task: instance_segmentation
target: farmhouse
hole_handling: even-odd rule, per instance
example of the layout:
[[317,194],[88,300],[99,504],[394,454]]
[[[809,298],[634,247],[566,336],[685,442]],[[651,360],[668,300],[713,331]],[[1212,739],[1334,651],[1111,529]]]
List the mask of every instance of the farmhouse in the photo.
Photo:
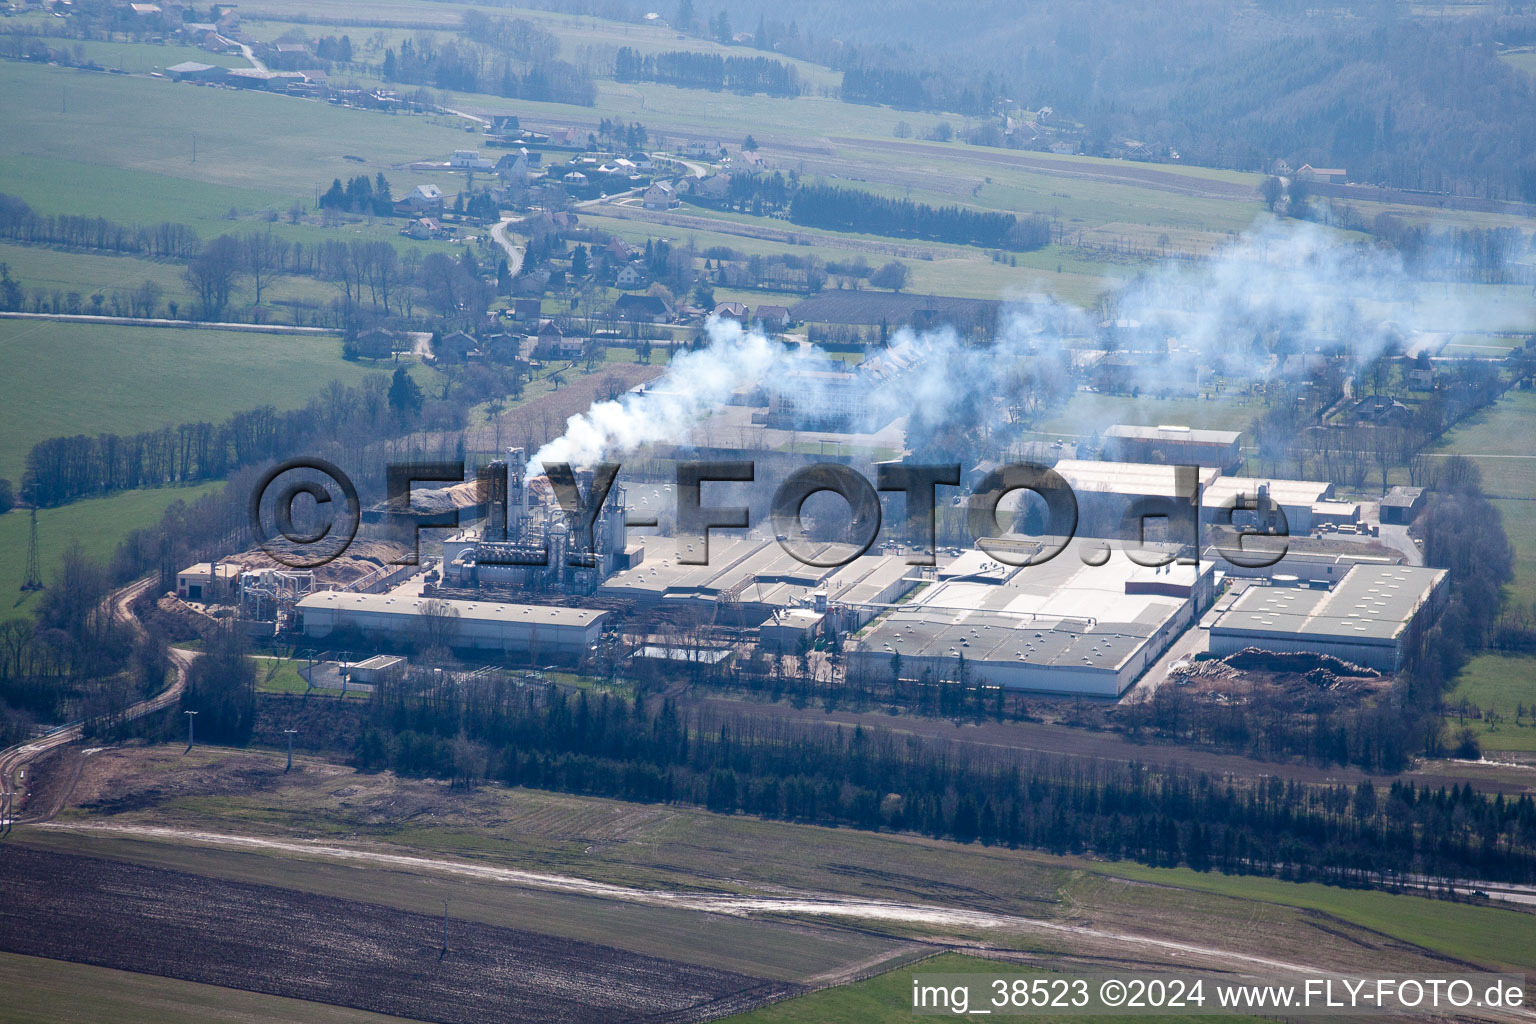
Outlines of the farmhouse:
[[1316,168],[1309,164],[1304,164],[1294,172],[1298,178],[1328,182],[1345,182],[1348,173],[1342,168]]

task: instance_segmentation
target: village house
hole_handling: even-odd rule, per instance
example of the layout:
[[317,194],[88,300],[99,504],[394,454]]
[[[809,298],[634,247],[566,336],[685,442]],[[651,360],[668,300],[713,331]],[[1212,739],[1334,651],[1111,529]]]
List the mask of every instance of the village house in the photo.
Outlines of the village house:
[[643,194],[642,203],[645,209],[655,211],[664,211],[679,205],[675,189],[670,182],[658,181],[652,183]]
[[494,167],[496,172],[508,185],[525,186],[541,170],[542,154],[532,153],[525,148],[520,148],[514,152],[503,155]]
[[1345,181],[1347,177],[1346,170],[1342,168],[1317,168],[1309,164],[1303,164],[1296,172],[1296,177],[1309,180],[1341,183]]
[[434,355],[438,363],[451,364],[465,363],[478,355],[478,343],[474,337],[462,331],[457,331],[437,338],[433,345]]
[[1412,423],[1413,416],[1412,411],[1401,402],[1385,395],[1373,395],[1358,402],[1350,409],[1350,417],[1357,422],[1366,423],[1382,426],[1406,426]]
[[541,328],[536,338],[533,350],[533,357],[541,360],[562,359],[576,359],[580,357],[586,340],[575,334],[568,334],[552,320],[546,322]]
[[635,322],[664,323],[671,318],[673,312],[665,300],[658,296],[649,295],[627,294],[620,297],[614,305],[614,312],[619,318]]
[[513,292],[515,296],[540,296],[549,286],[553,274],[548,267],[540,267],[532,271],[521,274],[513,280]]
[[496,166],[494,162],[483,156],[479,151],[471,149],[454,150],[454,152],[448,161],[450,168],[466,170],[491,170]]
[[623,265],[615,275],[615,284],[621,288],[641,288],[647,284],[646,276],[644,270],[633,263]]
[[435,184],[417,185],[396,207],[403,206],[407,212],[426,213],[431,212],[440,212],[444,205],[444,198],[441,189]]
[[760,305],[756,311],[756,321],[766,329],[773,331],[781,331],[791,326],[790,314],[786,307],[775,305]]
[[417,240],[433,240],[443,238],[446,233],[442,225],[436,218],[422,217],[414,220],[400,233],[405,236]]
[[373,327],[360,332],[354,340],[351,347],[358,357],[376,360],[390,358],[405,343],[405,337],[395,332],[381,327]]
[[727,318],[736,320],[744,325],[748,322],[749,308],[745,303],[731,301],[717,303],[711,314],[718,318]]

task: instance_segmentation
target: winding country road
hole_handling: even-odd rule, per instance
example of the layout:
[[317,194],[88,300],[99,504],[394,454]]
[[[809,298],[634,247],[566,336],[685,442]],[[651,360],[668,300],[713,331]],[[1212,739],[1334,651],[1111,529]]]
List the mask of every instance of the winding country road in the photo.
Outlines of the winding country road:
[[493,239],[506,253],[508,265],[509,275],[514,278],[519,274],[523,260],[523,252],[509,238],[507,234],[507,228],[513,217],[505,216],[492,227],[490,232]]
[[[0,831],[7,830],[14,824],[29,820],[20,816],[18,805],[23,791],[21,774],[29,763],[46,753],[77,741],[83,737],[83,721],[75,721],[56,728],[42,736],[0,751]],[[187,682],[188,670],[197,653],[172,648],[168,652],[175,677],[166,689],[151,697],[130,706],[121,713],[121,721],[132,721],[166,708],[179,700]],[[115,592],[106,599],[113,617],[126,625],[138,636],[144,635],[144,629],[132,612],[132,605],[154,585],[155,579],[149,576]]]

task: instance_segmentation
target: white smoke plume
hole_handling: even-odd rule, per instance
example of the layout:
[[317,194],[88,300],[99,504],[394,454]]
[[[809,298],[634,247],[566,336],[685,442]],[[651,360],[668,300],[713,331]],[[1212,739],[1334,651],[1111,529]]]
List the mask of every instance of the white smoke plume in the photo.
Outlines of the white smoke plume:
[[707,326],[709,344],[702,349],[678,352],[670,359],[666,373],[648,391],[626,393],[617,399],[595,403],[587,412],[570,417],[563,435],[540,448],[531,461],[534,469],[552,461],[582,466],[655,442],[680,439],[701,419],[727,402],[738,388],[762,381],[767,381],[811,362],[800,346],[791,346],[768,338],[759,332],[747,332],[733,319],[711,318]]
[[[886,350],[856,379],[868,419],[865,430],[905,415],[910,439],[956,423],[990,425],[1030,415],[1030,395],[1041,392],[1041,382],[1067,373],[1075,356],[1105,346],[1137,349],[1129,371],[1143,398],[1171,392],[1194,394],[1215,374],[1237,382],[1270,379],[1291,355],[1344,355],[1356,369],[1384,353],[1433,348],[1449,331],[1531,329],[1529,305],[1488,311],[1463,300],[1455,289],[1414,281],[1389,247],[1347,240],[1341,234],[1306,222],[1275,221],[1243,235],[1214,256],[1185,263],[1170,261],[1129,282],[1091,310],[1036,296],[1006,305],[995,337],[981,345],[950,330],[896,332]],[[567,461],[581,466],[659,441],[682,441],[690,429],[747,385],[773,386],[795,373],[805,406],[818,407],[817,376],[796,371],[843,367],[811,346],[785,345],[727,320],[710,320],[706,348],[677,354],[653,388],[599,404],[569,420],[564,435],[537,451],[534,462]],[[881,374],[878,361],[907,357],[921,366],[914,372]]]

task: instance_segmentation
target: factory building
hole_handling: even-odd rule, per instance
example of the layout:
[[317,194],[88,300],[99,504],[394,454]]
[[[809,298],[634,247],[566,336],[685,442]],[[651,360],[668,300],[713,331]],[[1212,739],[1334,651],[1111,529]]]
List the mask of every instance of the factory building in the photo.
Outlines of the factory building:
[[397,641],[426,640],[438,629],[450,647],[497,651],[536,660],[576,661],[599,639],[607,612],[601,610],[474,601],[436,600],[400,594],[367,594],[330,591],[311,594],[298,602],[297,608],[304,634],[319,641],[339,631],[355,631],[369,637],[386,637]]
[[[573,516],[560,507],[548,477],[531,475],[524,448],[508,448],[506,459],[490,463],[484,477],[486,521],[476,534],[461,533],[444,544],[443,580],[450,586],[469,588],[496,586],[557,590],[589,595],[607,575],[630,566],[640,549],[627,550],[625,531],[625,488],[614,483],[592,527],[592,550],[586,550]],[[583,493],[591,494],[592,474],[581,473],[574,480]]]
[[[1299,536],[1312,530],[1314,506],[1327,501],[1333,495],[1333,485],[1329,482],[1227,476],[1218,468],[1188,462],[1177,465],[1146,463],[1072,460],[1060,460],[1054,468],[1072,488],[1080,512],[1079,533],[1091,536],[1118,536],[1122,517],[1138,501],[1173,498],[1181,491],[1179,472],[1194,473],[1189,481],[1199,488],[1202,521],[1209,524],[1229,522],[1224,509],[1254,509],[1268,500],[1284,512],[1289,533]],[[1236,514],[1229,520],[1240,525],[1253,522],[1253,512]]]
[[875,607],[895,601],[919,582],[916,567],[908,565],[904,556],[866,554],[838,567],[809,566],[784,549],[776,540],[751,536],[734,538],[717,534],[710,538],[707,565],[686,564],[678,559],[703,557],[700,541],[650,537],[645,558],[635,567],[611,576],[596,590],[599,597],[625,600],[645,608],[688,606],[700,619],[752,626],[790,608],[812,608],[821,613],[833,607],[833,620],[839,629],[855,629],[873,616]]
[[233,563],[220,563],[198,562],[182,570],[177,574],[176,593],[180,599],[192,602],[217,603],[230,600],[235,596],[237,582],[241,574],[241,566]]
[[1249,588],[1213,623],[1210,632],[1210,652],[1221,657],[1251,647],[1278,652],[1314,652],[1387,672],[1401,668],[1410,637],[1437,615],[1447,596],[1446,571],[1421,567],[1356,565],[1329,592],[1293,586],[1262,586]]
[[[770,423],[834,429],[863,429],[879,426],[905,413],[897,407],[892,387],[922,366],[924,357],[915,344],[900,342],[868,358],[852,369],[839,361],[830,359],[794,367],[769,385],[769,417]],[[890,401],[889,405],[881,404],[882,393]]]
[[934,584],[875,620],[846,646],[850,672],[886,679],[898,661],[902,678],[957,679],[962,670],[969,679],[1021,690],[1118,698],[1214,598],[1212,565],[1143,567],[1116,553],[1100,566],[1084,563],[1098,546],[1073,540],[1055,559],[1021,568],[996,562],[980,551],[967,552],[937,572]]
[[[1223,509],[1254,509],[1266,499],[1283,511],[1289,534],[1302,535],[1313,529],[1315,507],[1326,502],[1333,495],[1332,483],[1313,481],[1221,476],[1205,488],[1202,497],[1202,515],[1205,523],[1228,522]],[[1253,516],[1237,512],[1230,521],[1240,524]]]
[[1242,461],[1240,432],[1196,429],[1185,426],[1165,425],[1152,427],[1117,424],[1106,429],[1102,437],[1102,454],[1105,459],[1122,462],[1137,462],[1167,465],[1195,465],[1218,468],[1224,471],[1235,469]]
[[[1187,500],[1191,488],[1201,495],[1220,477],[1220,468],[1076,460],[1059,460],[1054,469],[1071,488],[1077,504],[1079,517],[1077,531],[1080,536],[1121,538],[1123,518],[1137,502],[1159,499],[1173,499],[1182,489]],[[1168,523],[1166,537],[1193,535],[1193,527]],[[1190,479],[1181,486],[1181,477],[1187,473]]]

